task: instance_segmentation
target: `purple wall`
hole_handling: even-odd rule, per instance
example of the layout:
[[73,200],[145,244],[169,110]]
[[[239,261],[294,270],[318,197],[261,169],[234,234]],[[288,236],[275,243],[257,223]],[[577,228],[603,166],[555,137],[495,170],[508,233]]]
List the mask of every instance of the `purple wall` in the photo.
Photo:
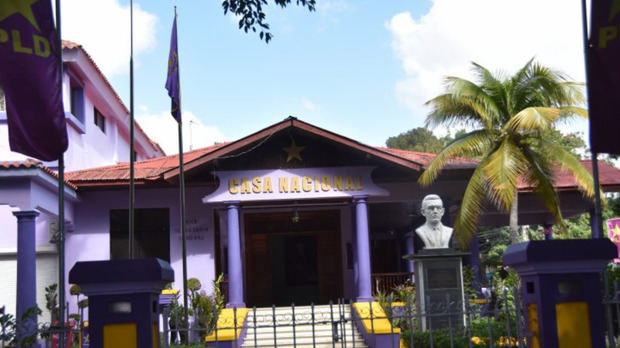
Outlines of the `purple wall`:
[[[81,199],[80,205],[76,208],[75,231],[67,234],[66,255],[66,274],[76,261],[99,260],[109,260],[110,241],[109,236],[109,209],[128,209],[128,194],[126,190],[119,190],[110,192],[85,192],[80,195]],[[212,292],[211,283],[215,276],[213,220],[213,209],[199,201],[207,193],[207,189],[199,188],[191,188],[186,191],[186,200],[187,233],[188,277],[195,277],[199,279],[208,293]],[[170,215],[170,257],[171,265],[175,272],[175,281],[174,288],[182,290],[181,235],[179,231],[180,214],[178,189],[137,189],[136,194],[136,208],[168,208]]]

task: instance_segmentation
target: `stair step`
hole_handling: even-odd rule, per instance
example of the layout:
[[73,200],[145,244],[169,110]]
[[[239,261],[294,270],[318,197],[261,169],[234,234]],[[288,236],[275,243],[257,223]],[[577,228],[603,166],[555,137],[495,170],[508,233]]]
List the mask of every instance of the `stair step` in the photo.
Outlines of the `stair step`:
[[[367,347],[357,329],[351,322],[351,313],[349,304],[340,305],[331,305],[304,306],[294,307],[295,314],[293,319],[293,307],[275,307],[276,342],[278,347],[316,347],[323,348],[344,346],[343,337],[339,338],[338,342],[333,342],[333,321],[337,322],[338,333],[339,337],[344,333],[345,340],[347,347],[363,348]],[[246,336],[242,347],[274,347],[274,309],[270,307],[263,307],[249,310],[246,322]],[[296,340],[293,340],[293,320],[295,321],[294,334]],[[314,315],[314,329],[312,324]],[[346,320],[340,323],[342,319]]]
[[[282,338],[278,337],[276,342],[277,342],[278,347],[283,346],[293,346],[302,347],[306,345],[312,346],[313,342],[312,338],[297,338],[294,342],[292,338]],[[274,345],[273,336],[269,339],[260,339],[255,342],[252,338],[246,338],[246,339],[242,345],[242,347],[273,347]],[[315,337],[314,342],[318,348],[321,345],[332,346],[332,337]],[[355,340],[355,347],[367,347],[361,337]],[[348,347],[352,347],[354,343],[350,338],[347,338],[346,343]],[[336,342],[336,346],[340,347],[342,341]]]

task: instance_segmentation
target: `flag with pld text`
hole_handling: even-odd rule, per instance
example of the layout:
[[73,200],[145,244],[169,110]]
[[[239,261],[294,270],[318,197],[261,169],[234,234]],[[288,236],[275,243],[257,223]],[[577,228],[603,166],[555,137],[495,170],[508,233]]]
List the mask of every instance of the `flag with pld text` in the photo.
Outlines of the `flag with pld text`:
[[53,20],[50,0],[0,0],[0,84],[5,93],[7,120],[9,131],[9,142],[11,150],[45,161],[57,160],[68,147],[66,124],[62,99],[62,91],[59,70],[56,43],[57,38]]
[[168,65],[168,72],[165,86],[171,99],[171,115],[179,122],[181,122],[180,95],[180,88],[179,67],[178,56],[177,37],[176,14],[175,17],[172,30],[170,47]]
[[588,85],[590,128],[590,144],[593,151],[599,153],[605,153],[620,154],[620,141],[618,141],[618,130],[620,130],[620,0],[592,0],[592,5],[589,47],[587,48],[588,60]]
[[620,263],[620,218],[613,218],[607,220],[608,234],[609,239],[615,244],[619,252],[618,257],[614,258],[614,262],[616,263]]

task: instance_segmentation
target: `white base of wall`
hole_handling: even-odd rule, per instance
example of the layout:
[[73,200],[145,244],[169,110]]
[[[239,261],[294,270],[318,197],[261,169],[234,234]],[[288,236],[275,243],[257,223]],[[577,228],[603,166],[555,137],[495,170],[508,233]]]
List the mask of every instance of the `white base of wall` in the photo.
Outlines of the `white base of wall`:
[[[50,321],[50,313],[45,307],[45,288],[50,285],[58,282],[58,260],[56,254],[44,253],[38,253],[36,265],[37,283],[37,304],[42,311],[41,315],[38,319],[39,323]],[[17,263],[15,254],[5,254],[0,256],[0,284],[2,284],[0,294],[0,307],[5,305],[5,312],[15,314],[16,296],[16,279]]]

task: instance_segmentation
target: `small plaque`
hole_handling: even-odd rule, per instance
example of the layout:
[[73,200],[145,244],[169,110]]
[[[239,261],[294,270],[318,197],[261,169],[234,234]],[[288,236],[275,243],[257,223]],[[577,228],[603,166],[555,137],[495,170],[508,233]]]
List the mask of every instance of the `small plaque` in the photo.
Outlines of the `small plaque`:
[[127,301],[119,301],[117,302],[112,302],[108,304],[108,312],[113,313],[132,313],[132,306],[131,302]]
[[458,284],[457,269],[453,268],[433,268],[427,270],[428,286],[429,289],[454,289],[458,288]]
[[583,285],[582,281],[578,280],[560,280],[558,283],[558,291],[560,295],[565,296],[578,296],[583,294]]

